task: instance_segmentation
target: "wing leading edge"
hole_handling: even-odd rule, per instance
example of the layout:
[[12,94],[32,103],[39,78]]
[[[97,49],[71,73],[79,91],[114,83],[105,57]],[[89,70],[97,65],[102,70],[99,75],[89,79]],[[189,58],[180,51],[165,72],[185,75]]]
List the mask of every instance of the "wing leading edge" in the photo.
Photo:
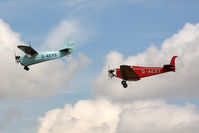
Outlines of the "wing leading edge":
[[37,51],[32,48],[33,47],[22,45],[18,45],[20,46],[16,46],[25,53],[29,55],[37,55],[39,53]]

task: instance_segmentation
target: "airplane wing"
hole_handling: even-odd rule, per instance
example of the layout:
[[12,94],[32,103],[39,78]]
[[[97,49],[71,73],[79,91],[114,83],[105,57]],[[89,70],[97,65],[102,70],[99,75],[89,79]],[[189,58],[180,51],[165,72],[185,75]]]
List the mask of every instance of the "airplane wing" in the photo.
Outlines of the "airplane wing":
[[140,78],[137,74],[132,68],[131,66],[123,65],[121,65],[120,68],[120,72],[122,79],[128,80],[132,80],[135,81],[140,80]]
[[32,48],[33,47],[22,45],[18,45],[20,46],[16,46],[25,53],[29,55],[34,55],[38,54],[38,52]]

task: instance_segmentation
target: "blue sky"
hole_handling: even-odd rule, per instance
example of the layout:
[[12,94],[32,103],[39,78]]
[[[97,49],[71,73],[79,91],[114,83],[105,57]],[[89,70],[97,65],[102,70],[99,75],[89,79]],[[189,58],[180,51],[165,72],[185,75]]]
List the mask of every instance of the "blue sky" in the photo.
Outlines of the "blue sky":
[[[77,57],[78,52],[84,53],[87,56],[92,60],[90,64],[74,76],[69,88],[75,92],[64,94],[58,94],[54,96],[45,98],[15,99],[1,99],[0,104],[1,108],[0,112],[4,114],[10,109],[14,108],[21,112],[21,117],[19,123],[12,122],[7,124],[2,130],[5,133],[10,133],[14,131],[15,133],[36,132],[38,117],[44,116],[45,113],[50,110],[56,108],[63,108],[66,103],[74,104],[81,99],[92,99],[91,88],[94,76],[98,75],[104,65],[105,56],[111,51],[115,50],[123,54],[124,57],[132,56],[144,51],[152,44],[159,48],[164,40],[170,37],[184,27],[185,24],[189,22],[194,24],[199,22],[199,1],[195,0],[186,1],[184,0],[169,0],[165,1],[151,0],[146,1],[142,0],[113,0],[107,1],[103,0],[99,1],[95,0],[78,0],[80,1],[60,0],[56,1],[52,0],[28,0],[2,0],[0,3],[0,18],[8,24],[9,24],[12,30],[20,34],[22,42],[30,41],[32,42],[32,46],[38,49],[43,45],[51,32],[64,20],[71,21],[69,20],[76,21],[78,25],[86,36],[82,35],[83,41],[76,41],[77,46],[76,53],[72,56]],[[187,101],[198,104],[198,98],[193,99],[169,99],[168,102],[180,105],[186,103]],[[0,120],[4,119],[5,115],[0,117]]]

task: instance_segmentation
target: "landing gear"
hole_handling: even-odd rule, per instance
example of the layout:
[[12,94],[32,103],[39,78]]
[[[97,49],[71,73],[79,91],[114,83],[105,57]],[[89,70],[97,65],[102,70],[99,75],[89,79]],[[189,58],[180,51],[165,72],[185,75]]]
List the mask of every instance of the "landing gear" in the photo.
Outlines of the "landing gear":
[[30,67],[26,66],[23,68],[27,71],[29,71],[29,68]]
[[126,84],[124,84],[123,87],[126,88],[129,86]]
[[128,86],[126,82],[126,80],[124,80],[120,83],[122,84],[124,88],[127,88]]

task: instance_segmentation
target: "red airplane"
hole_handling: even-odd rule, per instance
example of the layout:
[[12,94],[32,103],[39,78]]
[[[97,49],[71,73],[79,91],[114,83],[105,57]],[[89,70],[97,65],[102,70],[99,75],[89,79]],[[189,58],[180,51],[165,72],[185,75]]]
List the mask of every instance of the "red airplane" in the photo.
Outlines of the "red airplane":
[[108,73],[111,78],[114,77],[120,78],[123,79],[121,83],[125,89],[128,86],[126,82],[129,81],[137,81],[141,79],[142,78],[155,75],[164,73],[173,71],[174,73],[175,71],[175,60],[177,57],[178,56],[173,56],[170,63],[171,64],[167,64],[162,67],[146,67],[136,66],[120,65],[120,68],[113,69],[108,71]]

